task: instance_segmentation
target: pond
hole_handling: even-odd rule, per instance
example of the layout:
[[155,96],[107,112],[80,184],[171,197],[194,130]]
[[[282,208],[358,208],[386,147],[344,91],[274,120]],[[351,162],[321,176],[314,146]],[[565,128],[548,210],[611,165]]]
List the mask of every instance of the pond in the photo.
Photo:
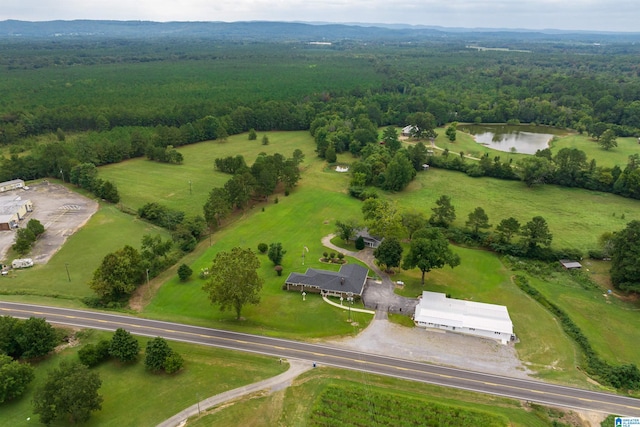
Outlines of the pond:
[[560,135],[567,132],[563,130],[544,126],[522,125],[490,124],[492,125],[459,125],[458,130],[471,134],[477,143],[481,144],[496,150],[506,152],[514,152],[528,154],[535,154],[536,150],[541,150],[549,147],[549,143],[554,136]]

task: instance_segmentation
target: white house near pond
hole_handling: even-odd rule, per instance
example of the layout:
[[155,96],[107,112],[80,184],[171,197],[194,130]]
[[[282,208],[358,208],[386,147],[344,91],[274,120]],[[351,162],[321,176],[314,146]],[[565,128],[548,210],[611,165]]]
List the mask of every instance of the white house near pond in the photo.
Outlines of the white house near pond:
[[513,325],[509,316],[506,306],[475,302],[448,298],[445,294],[433,292],[424,291],[420,300],[415,310],[414,319],[415,324],[422,327],[449,331],[499,340],[504,344],[516,338],[513,332]]

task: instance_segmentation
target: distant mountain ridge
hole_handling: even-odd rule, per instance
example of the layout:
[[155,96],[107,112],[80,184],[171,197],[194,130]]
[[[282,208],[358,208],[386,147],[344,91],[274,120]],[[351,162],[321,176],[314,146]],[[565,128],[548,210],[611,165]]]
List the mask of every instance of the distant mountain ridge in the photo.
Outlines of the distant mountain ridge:
[[30,21],[7,20],[0,22],[0,38],[98,37],[115,38],[160,38],[164,37],[181,38],[195,37],[209,39],[248,41],[321,41],[364,40],[414,41],[432,39],[467,39],[475,37],[484,38],[490,35],[532,40],[556,38],[578,38],[587,41],[612,40],[617,41],[640,41],[640,33],[614,33],[579,31],[508,29],[474,29],[408,25],[402,24],[376,24],[356,23],[342,24],[319,22],[281,22],[265,21],[227,22],[164,22],[142,21],[85,20],[29,22]]

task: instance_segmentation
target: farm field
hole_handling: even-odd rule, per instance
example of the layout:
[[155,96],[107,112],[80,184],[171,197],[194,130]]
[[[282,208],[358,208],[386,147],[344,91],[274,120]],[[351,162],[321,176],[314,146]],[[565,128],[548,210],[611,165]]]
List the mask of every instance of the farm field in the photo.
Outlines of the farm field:
[[[287,369],[287,364],[279,364],[277,359],[245,353],[175,342],[170,342],[169,346],[185,358],[185,368],[175,375],[155,374],[145,371],[143,350],[133,365],[122,365],[112,360],[93,368],[99,373],[102,383],[99,393],[104,396],[102,410],[93,413],[86,426],[129,426],[134,427],[155,425],[201,399],[274,376]],[[45,382],[47,372],[57,366],[63,360],[77,360],[77,352],[81,346],[75,346],[54,354],[36,364],[36,379],[31,383],[24,396],[16,401],[3,404],[0,424],[14,427],[30,426],[37,422],[38,416],[33,414],[31,400],[34,390]],[[95,343],[101,339],[110,339],[111,333],[93,331],[82,332],[81,344]],[[148,338],[138,337],[141,349],[145,348]],[[54,423],[56,427],[64,423]]]
[[[381,406],[367,403],[376,396],[383,394],[389,398],[419,402],[425,408],[435,404],[444,409],[444,413],[470,412],[494,421],[498,425],[524,426],[529,427],[548,426],[561,415],[562,411],[552,411],[546,408],[534,406],[525,410],[520,402],[512,400],[395,379],[328,368],[320,368],[303,374],[287,389],[265,396],[258,396],[250,400],[244,400],[207,414],[189,422],[189,426],[202,427],[214,425],[219,426],[254,425],[260,424],[298,426],[331,425],[348,425],[353,421],[353,417],[334,418],[332,422],[324,424],[314,419],[313,413],[315,408],[321,409],[325,407],[320,401],[321,396],[334,387],[338,387],[360,392],[362,399],[357,401],[352,400],[348,406],[360,416],[368,418],[367,426],[373,420],[380,425],[398,425],[399,419],[391,424],[381,424],[386,417],[401,417],[408,426],[409,419],[418,413],[407,414],[406,420],[399,406],[387,412]],[[347,402],[342,401],[343,406],[347,407]],[[573,419],[578,418],[573,414]]]
[[[124,162],[101,167],[99,171],[99,178],[112,181],[118,186],[121,194],[121,204],[129,208],[136,210],[146,203],[157,202],[174,209],[182,210],[188,213],[202,215],[202,208],[212,188],[222,187],[230,175],[215,170],[214,162],[216,158],[222,158],[230,156],[243,155],[247,164],[251,165],[259,153],[263,152],[271,155],[277,153],[290,158],[295,149],[301,149],[306,157],[303,168],[315,159],[311,137],[307,131],[297,132],[262,132],[257,140],[249,141],[246,134],[235,135],[228,138],[227,142],[211,141],[179,147],[178,151],[184,155],[184,162],[181,166],[155,162],[142,158],[132,159]],[[269,137],[269,145],[261,145],[262,134]]]
[[388,196],[401,207],[415,209],[424,213],[428,217],[432,214],[431,209],[442,194],[449,195],[456,212],[455,226],[463,227],[469,213],[477,207],[482,207],[488,215],[490,224],[496,226],[503,218],[514,217],[523,225],[536,215],[544,217],[553,236],[552,247],[559,248],[575,248],[584,252],[597,247],[597,239],[602,233],[623,229],[629,221],[640,219],[640,201],[621,197],[612,194],[550,185],[527,188],[523,182],[499,180],[492,178],[471,178],[460,172],[435,169],[426,172],[420,172],[404,192]]

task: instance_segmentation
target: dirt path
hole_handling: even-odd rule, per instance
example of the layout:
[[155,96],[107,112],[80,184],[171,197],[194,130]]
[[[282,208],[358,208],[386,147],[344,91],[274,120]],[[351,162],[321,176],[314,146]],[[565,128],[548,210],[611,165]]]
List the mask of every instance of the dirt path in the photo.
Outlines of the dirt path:
[[290,386],[293,380],[301,374],[312,368],[311,362],[295,360],[289,360],[290,368],[285,372],[277,376],[255,383],[228,391],[208,398],[197,403],[159,424],[158,427],[165,427],[186,426],[188,423],[188,418],[203,414],[209,409],[230,401],[236,400],[249,394],[265,391],[269,394],[283,389]]

